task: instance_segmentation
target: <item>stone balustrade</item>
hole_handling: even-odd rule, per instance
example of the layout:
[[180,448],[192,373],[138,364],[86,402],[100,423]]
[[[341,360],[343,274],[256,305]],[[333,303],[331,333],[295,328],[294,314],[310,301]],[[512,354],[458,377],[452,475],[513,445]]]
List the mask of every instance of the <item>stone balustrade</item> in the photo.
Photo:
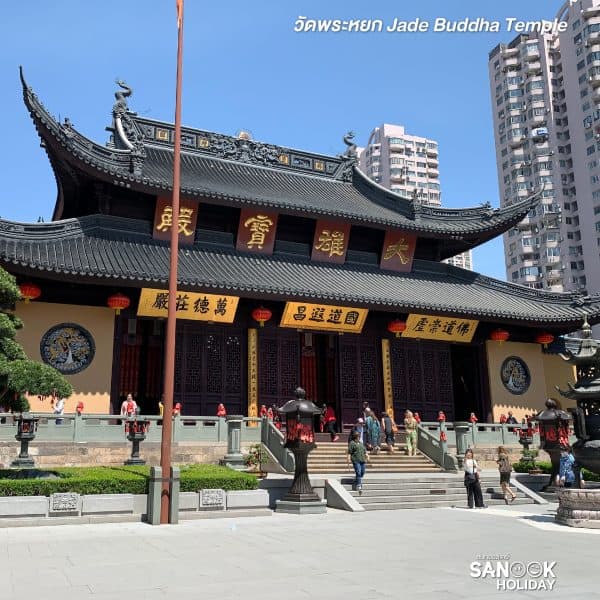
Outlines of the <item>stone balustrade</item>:
[[[29,413],[34,417],[39,419],[36,442],[122,442],[127,440],[124,431],[124,419],[119,415],[97,414],[69,414],[57,415],[46,413]],[[224,418],[204,416],[174,416],[173,422],[172,442],[227,442],[227,426]],[[241,436],[241,444],[247,444],[261,442],[260,419],[245,417],[242,419]],[[0,442],[14,441],[16,432],[16,415],[9,413],[0,413]],[[146,442],[150,443],[155,442],[160,443],[162,434],[162,418],[158,416],[145,416],[141,415],[137,418],[150,421]]]

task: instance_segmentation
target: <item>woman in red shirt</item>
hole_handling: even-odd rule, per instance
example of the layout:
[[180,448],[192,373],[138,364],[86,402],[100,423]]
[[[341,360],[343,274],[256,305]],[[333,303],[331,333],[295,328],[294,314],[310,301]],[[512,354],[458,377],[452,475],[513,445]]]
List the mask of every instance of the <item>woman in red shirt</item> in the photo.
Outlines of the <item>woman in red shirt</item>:
[[216,416],[219,417],[225,417],[227,414],[224,404],[220,403],[217,408],[217,412]]
[[323,421],[326,429],[329,433],[331,437],[331,441],[334,442],[340,438],[337,434],[337,421],[334,410],[331,406],[326,406],[325,410],[323,414]]

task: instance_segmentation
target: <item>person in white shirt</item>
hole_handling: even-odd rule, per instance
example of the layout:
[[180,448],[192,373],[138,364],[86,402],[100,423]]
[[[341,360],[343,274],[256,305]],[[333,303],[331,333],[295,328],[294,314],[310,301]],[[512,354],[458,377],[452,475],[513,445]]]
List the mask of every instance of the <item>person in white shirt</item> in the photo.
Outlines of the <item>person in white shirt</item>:
[[[65,403],[65,399],[59,397],[56,401],[54,405],[54,414],[60,416],[64,414]],[[58,424],[62,424],[63,420],[62,418],[57,418],[55,422],[58,426]]]
[[479,478],[480,470],[476,460],[474,458],[472,449],[468,449],[465,454],[464,462],[463,466],[464,470],[464,484],[466,488],[468,499],[468,507],[472,509],[475,504],[475,508],[487,508],[484,504]]

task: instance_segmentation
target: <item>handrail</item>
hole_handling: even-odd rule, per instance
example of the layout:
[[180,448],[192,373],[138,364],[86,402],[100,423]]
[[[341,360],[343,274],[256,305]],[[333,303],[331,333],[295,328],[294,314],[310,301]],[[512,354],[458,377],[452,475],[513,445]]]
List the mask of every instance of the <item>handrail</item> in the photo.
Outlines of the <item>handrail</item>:
[[439,429],[437,437],[433,432],[419,424],[417,431],[417,446],[420,451],[444,469],[450,471],[457,471],[458,467],[456,458],[448,453],[447,448],[447,442],[440,440]]
[[262,443],[271,453],[285,471],[290,472],[294,472],[295,466],[294,455],[285,446],[285,436],[275,426],[271,420],[262,418],[261,435],[261,439]]

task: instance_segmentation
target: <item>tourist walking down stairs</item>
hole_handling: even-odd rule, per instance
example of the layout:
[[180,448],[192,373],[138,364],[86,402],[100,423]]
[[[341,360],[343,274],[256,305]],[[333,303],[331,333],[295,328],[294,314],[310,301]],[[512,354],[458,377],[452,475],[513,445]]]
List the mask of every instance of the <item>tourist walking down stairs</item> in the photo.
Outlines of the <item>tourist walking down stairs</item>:
[[497,451],[498,453],[498,457],[497,461],[500,477],[500,485],[502,489],[505,503],[509,504],[509,496],[511,504],[515,500],[516,494],[510,489],[510,478],[512,470],[512,467],[507,450],[503,446],[499,446]]
[[360,440],[360,436],[359,432],[355,431],[351,434],[351,439],[348,447],[347,464],[352,463],[355,473],[355,481],[352,489],[359,491],[359,495],[362,494],[362,478],[364,478],[366,462],[369,462],[369,458],[364,445]]

